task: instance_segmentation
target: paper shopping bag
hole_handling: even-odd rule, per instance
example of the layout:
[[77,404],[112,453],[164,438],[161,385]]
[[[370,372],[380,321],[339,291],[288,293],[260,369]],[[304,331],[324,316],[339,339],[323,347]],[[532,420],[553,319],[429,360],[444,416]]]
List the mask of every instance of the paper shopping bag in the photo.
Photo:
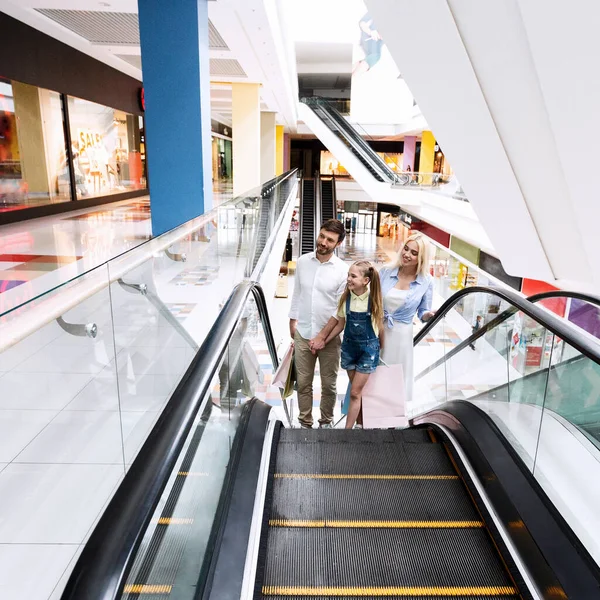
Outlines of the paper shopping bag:
[[292,366],[294,349],[293,341],[288,348],[274,375],[272,385],[285,390],[289,372]]
[[362,396],[363,428],[384,428],[405,427],[409,424],[406,415],[405,385],[402,365],[377,366],[376,371],[370,375],[363,389]]

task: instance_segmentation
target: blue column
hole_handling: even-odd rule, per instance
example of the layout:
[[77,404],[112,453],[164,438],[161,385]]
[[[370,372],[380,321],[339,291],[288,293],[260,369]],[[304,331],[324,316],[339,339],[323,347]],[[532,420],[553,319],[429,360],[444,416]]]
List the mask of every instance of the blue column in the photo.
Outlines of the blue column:
[[145,101],[145,132],[153,235],[157,236],[203,213],[212,207],[212,190],[208,16],[207,0],[179,0],[175,3],[170,0],[139,0],[138,5]]

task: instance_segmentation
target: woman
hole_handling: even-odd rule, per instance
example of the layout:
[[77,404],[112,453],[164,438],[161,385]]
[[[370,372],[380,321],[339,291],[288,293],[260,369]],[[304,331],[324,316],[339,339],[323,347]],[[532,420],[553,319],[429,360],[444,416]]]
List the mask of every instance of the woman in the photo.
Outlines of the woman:
[[424,323],[435,315],[431,310],[433,290],[433,280],[428,272],[428,261],[426,240],[420,233],[410,235],[399,251],[395,263],[379,272],[384,305],[385,344],[380,357],[385,364],[401,364],[403,368],[407,403],[412,399],[413,375],[413,329],[412,324],[415,313]]

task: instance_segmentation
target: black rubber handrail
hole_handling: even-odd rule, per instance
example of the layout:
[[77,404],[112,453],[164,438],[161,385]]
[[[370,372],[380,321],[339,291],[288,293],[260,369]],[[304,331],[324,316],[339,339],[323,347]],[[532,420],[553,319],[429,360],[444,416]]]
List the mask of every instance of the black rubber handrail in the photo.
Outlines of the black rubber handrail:
[[542,300],[557,298],[570,298],[580,300],[596,306],[600,306],[600,297],[593,295],[574,291],[556,290],[539,293],[528,297],[527,300],[534,303],[544,301]]
[[445,316],[462,298],[471,294],[482,293],[494,296],[513,305],[480,329],[453,350],[458,350],[482,336],[488,331],[513,314],[520,311],[532,318],[596,363],[600,363],[600,345],[578,331],[560,318],[539,307],[512,290],[479,286],[475,286],[460,290],[442,304],[435,314],[414,338],[414,345],[418,344]]
[[317,98],[302,98],[300,101],[310,107],[317,116],[331,131],[335,132],[322,117],[329,119],[337,128],[337,130],[361,156],[377,174],[384,181],[393,182],[395,181],[393,173],[362,137],[340,114],[339,117]]
[[62,600],[114,600],[120,598],[142,540],[196,418],[210,400],[211,384],[250,296],[254,297],[262,322],[271,359],[276,369],[279,364],[263,291],[259,284],[246,280],[237,286],[231,294],[203,343],[103,514],[79,557],[62,596]]

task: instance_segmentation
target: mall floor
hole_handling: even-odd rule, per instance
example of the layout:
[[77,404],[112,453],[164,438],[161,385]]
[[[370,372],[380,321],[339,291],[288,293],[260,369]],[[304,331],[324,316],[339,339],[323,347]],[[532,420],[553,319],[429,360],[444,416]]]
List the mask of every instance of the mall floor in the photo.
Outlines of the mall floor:
[[[12,309],[64,283],[149,240],[151,236],[150,205],[149,196],[117,202],[98,207],[65,213],[54,216],[35,219],[12,225],[0,226],[0,317]],[[232,183],[221,182],[213,186],[213,202],[216,207],[232,198]]]

